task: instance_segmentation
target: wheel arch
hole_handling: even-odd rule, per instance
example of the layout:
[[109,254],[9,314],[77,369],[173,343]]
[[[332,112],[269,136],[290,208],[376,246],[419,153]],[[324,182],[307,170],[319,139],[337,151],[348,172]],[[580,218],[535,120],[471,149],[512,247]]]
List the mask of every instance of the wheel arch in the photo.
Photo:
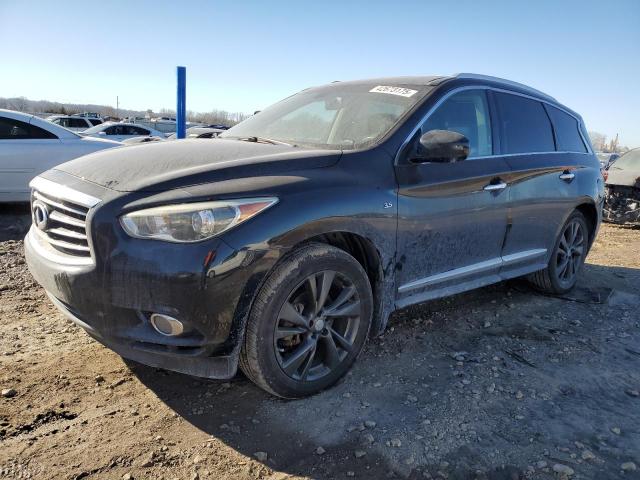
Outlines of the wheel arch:
[[594,242],[597,231],[599,219],[598,211],[594,203],[586,201],[581,203],[575,207],[575,210],[583,214],[588,223],[589,233],[589,249]]
[[382,258],[380,253],[373,242],[362,235],[347,231],[334,231],[314,236],[295,246],[294,249],[306,243],[322,243],[333,246],[342,250],[354,257],[363,268],[367,274],[372,290],[374,305],[371,331],[372,335],[377,335],[383,330],[386,323],[386,318],[383,320],[384,303],[385,293],[383,288],[384,284],[385,275]]

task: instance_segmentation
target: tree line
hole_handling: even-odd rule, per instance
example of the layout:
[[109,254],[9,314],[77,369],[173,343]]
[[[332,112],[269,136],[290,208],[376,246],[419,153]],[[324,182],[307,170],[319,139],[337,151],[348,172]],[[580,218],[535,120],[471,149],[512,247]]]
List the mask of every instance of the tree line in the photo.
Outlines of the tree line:
[[[111,106],[91,104],[83,104],[63,103],[44,100],[31,100],[24,97],[4,98],[0,96],[0,108],[34,114],[60,114],[65,115],[80,114],[86,112],[95,112],[104,117],[118,118],[137,117],[144,117],[148,116],[152,118],[164,116],[175,117],[175,110],[163,109],[156,113],[151,110],[141,111],[121,108],[117,110]],[[239,112],[230,112],[223,110],[214,109],[208,112],[201,112],[187,111],[187,121],[209,124],[223,124],[229,126],[234,125],[251,115]]]

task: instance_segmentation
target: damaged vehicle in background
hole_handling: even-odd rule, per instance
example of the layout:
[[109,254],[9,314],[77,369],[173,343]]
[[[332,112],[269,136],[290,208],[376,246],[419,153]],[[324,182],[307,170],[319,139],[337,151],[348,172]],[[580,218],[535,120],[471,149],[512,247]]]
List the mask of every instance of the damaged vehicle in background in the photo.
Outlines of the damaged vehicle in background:
[[451,76],[407,77],[341,82],[304,90],[264,110],[210,140],[159,142],[90,155],[50,170],[32,181],[33,224],[24,242],[28,268],[58,308],[93,337],[123,356],[150,365],[208,378],[231,378],[239,366],[253,382],[276,396],[291,398],[314,394],[334,384],[347,373],[369,336],[382,333],[393,310],[516,277],[527,276],[536,288],[549,293],[565,293],[573,287],[600,225],[604,183],[580,116],[546,94],[515,82],[473,74]]
[[640,147],[627,152],[610,165],[606,182],[604,213],[604,220],[608,222],[623,224],[627,223],[634,224],[640,224]]

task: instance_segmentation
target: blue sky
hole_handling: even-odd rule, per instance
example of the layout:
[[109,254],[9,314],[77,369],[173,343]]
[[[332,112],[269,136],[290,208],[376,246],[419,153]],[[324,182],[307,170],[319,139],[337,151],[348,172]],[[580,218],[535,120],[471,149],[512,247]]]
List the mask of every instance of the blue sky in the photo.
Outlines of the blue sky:
[[175,108],[175,65],[187,65],[187,108],[199,112],[216,108],[250,113],[305,87],[334,81],[380,76],[465,72],[489,74],[520,81],[547,92],[583,115],[588,128],[611,136],[619,133],[623,144],[640,147],[640,0],[600,1],[402,1],[227,1],[223,2],[143,1],[24,1],[0,0],[0,43],[2,47],[0,97],[21,96],[65,102],[114,104],[117,94],[124,109]]

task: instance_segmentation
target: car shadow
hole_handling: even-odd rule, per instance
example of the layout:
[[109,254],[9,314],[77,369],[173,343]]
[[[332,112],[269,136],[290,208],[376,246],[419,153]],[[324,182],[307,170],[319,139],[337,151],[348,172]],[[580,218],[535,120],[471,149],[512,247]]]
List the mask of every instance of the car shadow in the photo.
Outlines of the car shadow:
[[[496,479],[525,478],[527,465],[524,459],[517,467],[505,462],[499,468],[486,456],[493,450],[529,443],[526,421],[515,422],[512,399],[490,399],[484,409],[486,419],[478,421],[470,407],[479,396],[461,394],[462,386],[451,377],[452,352],[465,349],[470,357],[481,356],[486,344],[501,345],[505,343],[533,344],[543,359],[558,348],[559,323],[562,319],[551,314],[564,305],[572,305],[577,319],[592,304],[602,308],[619,290],[624,294],[617,299],[623,304],[640,306],[639,298],[631,287],[640,279],[640,269],[589,265],[572,295],[559,298],[545,296],[530,288],[525,280],[514,280],[402,310],[394,315],[384,335],[369,342],[353,370],[338,385],[313,397],[292,401],[276,399],[255,386],[240,373],[231,381],[210,381],[127,362],[131,371],[171,409],[191,424],[246,456],[255,457],[255,452],[267,452],[267,459],[262,462],[277,471],[314,478],[343,478],[351,472],[358,478],[424,478],[444,470],[449,479],[484,478]],[[558,366],[526,365],[516,354],[515,359],[501,356],[500,368],[516,377],[537,368],[552,376]],[[601,392],[592,393],[592,399],[582,402],[584,419],[602,408],[597,399]],[[543,416],[534,427],[545,431],[554,422]],[[486,312],[501,311],[491,327],[487,329]],[[523,323],[523,314],[540,321],[540,328]],[[468,430],[475,433],[482,442],[465,441]],[[573,425],[569,425],[557,435],[571,436]],[[564,393],[558,393],[558,403],[572,402]],[[550,437],[549,446],[562,440]],[[490,357],[475,361],[479,364],[490,361]],[[316,454],[318,446],[325,450],[322,455]],[[545,411],[541,403],[533,411]],[[512,446],[501,443],[506,438]]]

